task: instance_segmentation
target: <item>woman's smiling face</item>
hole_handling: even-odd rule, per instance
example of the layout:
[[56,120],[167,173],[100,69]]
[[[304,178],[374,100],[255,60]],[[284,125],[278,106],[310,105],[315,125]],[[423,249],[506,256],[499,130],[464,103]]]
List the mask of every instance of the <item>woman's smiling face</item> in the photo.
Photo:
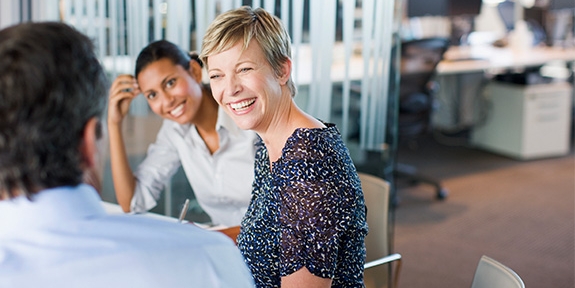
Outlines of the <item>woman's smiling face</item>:
[[193,69],[202,69],[193,65],[194,61],[191,61],[190,72],[180,65],[175,65],[169,58],[164,58],[153,62],[148,65],[138,74],[137,79],[140,89],[147,100],[152,111],[163,118],[175,121],[180,124],[184,124],[193,123],[199,109],[202,98],[202,94],[201,79],[195,79],[192,75]]
[[270,124],[282,101],[282,88],[289,78],[289,70],[286,76],[277,77],[269,63],[268,63],[260,46],[256,41],[251,41],[247,48],[243,50],[243,43],[240,41],[231,48],[220,53],[208,57],[208,75],[210,79],[210,84],[214,98],[234,120],[240,128],[263,132]]

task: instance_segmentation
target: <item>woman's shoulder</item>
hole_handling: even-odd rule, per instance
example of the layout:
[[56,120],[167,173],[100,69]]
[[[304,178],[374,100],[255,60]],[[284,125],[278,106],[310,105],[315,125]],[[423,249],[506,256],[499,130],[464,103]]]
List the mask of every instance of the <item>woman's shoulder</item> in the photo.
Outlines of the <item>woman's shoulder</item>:
[[346,150],[345,146],[337,128],[333,124],[327,123],[325,128],[297,128],[288,139],[283,149],[283,156],[292,160],[297,159],[301,159],[307,161],[314,160],[325,160],[325,157],[330,157],[342,150]]
[[296,129],[292,135],[288,139],[288,143],[291,142],[298,143],[303,146],[301,148],[307,147],[316,149],[325,146],[329,146],[340,143],[342,140],[340,133],[335,124],[329,123],[323,123],[326,127],[316,128],[300,128]]

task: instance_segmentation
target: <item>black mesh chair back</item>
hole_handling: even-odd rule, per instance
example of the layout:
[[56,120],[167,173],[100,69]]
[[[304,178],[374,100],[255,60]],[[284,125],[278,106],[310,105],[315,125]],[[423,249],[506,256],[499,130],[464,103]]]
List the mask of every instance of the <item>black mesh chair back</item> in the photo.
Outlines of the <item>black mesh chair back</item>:
[[[398,146],[408,141],[414,142],[419,137],[431,131],[431,117],[434,106],[434,93],[437,86],[433,81],[436,72],[436,68],[449,46],[449,38],[428,38],[402,42],[401,57],[400,80],[397,125]],[[437,199],[444,199],[448,194],[439,181],[418,173],[416,168],[402,163],[396,162],[394,170],[394,176],[409,179],[413,183],[423,182],[433,185],[436,189]]]
[[402,43],[401,52],[401,62],[399,112],[398,127],[399,139],[411,138],[428,131],[431,118],[431,113],[433,109],[433,94],[436,86],[432,81],[438,64],[442,59],[445,52],[449,46],[449,39],[436,37],[438,38],[429,38],[406,41]]

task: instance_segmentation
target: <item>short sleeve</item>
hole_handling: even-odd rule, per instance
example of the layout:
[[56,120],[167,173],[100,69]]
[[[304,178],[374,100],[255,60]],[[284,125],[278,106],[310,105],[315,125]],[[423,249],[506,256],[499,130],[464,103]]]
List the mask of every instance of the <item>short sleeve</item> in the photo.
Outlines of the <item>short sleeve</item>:
[[334,278],[341,240],[347,230],[354,197],[345,193],[349,190],[345,183],[346,175],[337,153],[332,153],[328,144],[323,145],[324,141],[315,142],[313,137],[305,137],[295,144],[293,153],[285,153],[292,156],[284,159],[286,170],[282,175],[286,175],[279,186],[283,187],[280,196],[280,223],[281,275],[288,275],[305,266],[314,275],[325,278]]
[[[339,212],[331,203],[339,203],[338,197],[329,186],[321,183],[300,182],[288,189],[282,195],[282,208],[280,220],[281,224],[281,251],[282,275],[288,275],[305,266],[314,275],[325,278],[330,278],[334,276],[339,244],[339,234],[337,228],[338,224]],[[298,187],[299,183],[303,185]]]

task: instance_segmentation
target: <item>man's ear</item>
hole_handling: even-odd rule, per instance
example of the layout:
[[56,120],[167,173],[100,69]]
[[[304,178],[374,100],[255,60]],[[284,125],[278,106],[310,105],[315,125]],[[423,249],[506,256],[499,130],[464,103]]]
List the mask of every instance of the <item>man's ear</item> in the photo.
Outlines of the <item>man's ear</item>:
[[99,122],[98,118],[92,117],[94,118],[89,119],[84,128],[83,137],[80,147],[80,152],[82,157],[83,163],[84,168],[91,168],[97,164],[96,158],[98,153],[97,140]]
[[198,62],[196,60],[192,59],[189,63],[189,72],[194,79],[195,79],[197,83],[201,84],[202,82],[202,68]]
[[83,137],[80,147],[80,151],[82,159],[83,182],[92,186],[100,193],[101,191],[101,178],[99,152],[98,141],[102,137],[101,124],[99,119],[93,116],[86,124],[84,128]]

